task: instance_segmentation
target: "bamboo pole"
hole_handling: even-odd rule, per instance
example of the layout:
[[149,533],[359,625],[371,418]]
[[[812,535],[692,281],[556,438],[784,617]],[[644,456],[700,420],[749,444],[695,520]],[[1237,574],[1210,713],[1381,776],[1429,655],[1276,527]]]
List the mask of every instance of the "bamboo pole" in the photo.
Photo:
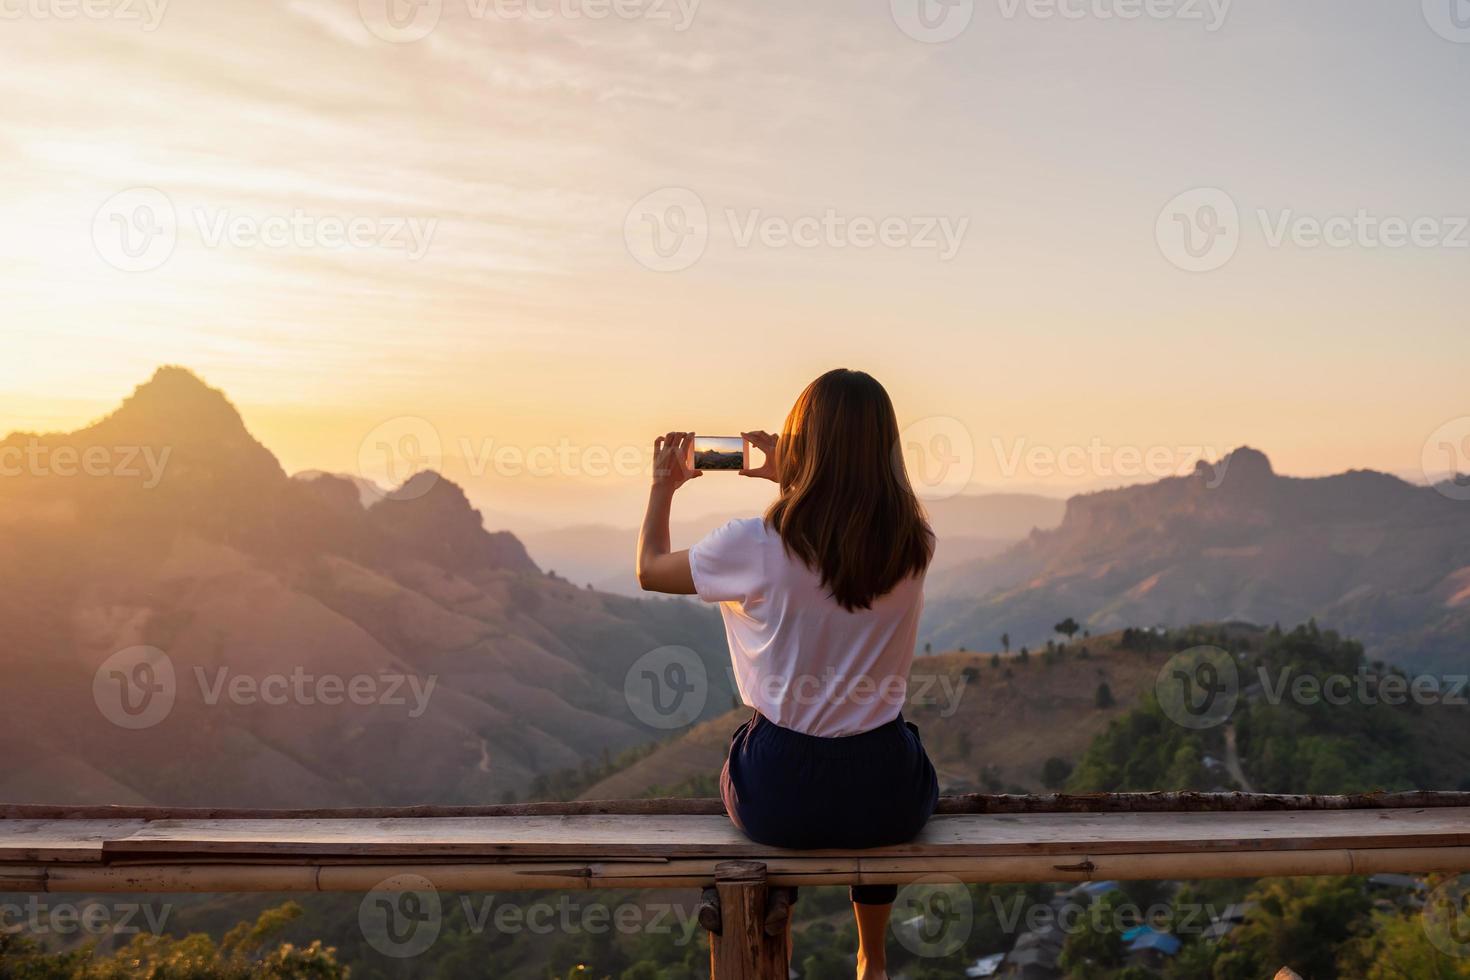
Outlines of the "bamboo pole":
[[[710,883],[724,860],[697,858],[644,863],[560,862],[481,864],[447,864],[407,860],[390,863],[339,865],[282,864],[16,865],[0,869],[0,891],[115,892],[371,891],[396,875],[418,875],[445,891],[579,890],[601,888],[692,888]],[[771,857],[764,862],[768,885],[902,884],[939,874],[964,882],[1030,882],[1338,875],[1342,874],[1470,872],[1470,847],[1387,848],[1080,855],[1017,855],[981,857],[805,858]]]

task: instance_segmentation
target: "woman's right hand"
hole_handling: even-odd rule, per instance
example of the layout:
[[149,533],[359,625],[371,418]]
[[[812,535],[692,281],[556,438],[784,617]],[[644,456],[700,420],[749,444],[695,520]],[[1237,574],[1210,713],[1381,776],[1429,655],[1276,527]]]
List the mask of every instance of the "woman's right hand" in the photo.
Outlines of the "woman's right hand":
[[741,476],[764,478],[778,483],[778,476],[776,470],[776,450],[778,437],[770,433],[757,430],[741,434],[750,444],[761,452],[764,458],[762,464],[758,467],[739,470]]
[[654,446],[653,487],[671,494],[689,480],[703,476],[703,472],[689,467],[690,444],[694,434],[686,432],[672,432],[656,439]]

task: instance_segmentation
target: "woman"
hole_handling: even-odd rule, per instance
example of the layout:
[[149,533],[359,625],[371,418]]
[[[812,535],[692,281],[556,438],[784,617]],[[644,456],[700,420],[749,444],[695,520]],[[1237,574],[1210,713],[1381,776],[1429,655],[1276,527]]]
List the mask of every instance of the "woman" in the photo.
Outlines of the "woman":
[[[764,517],[732,521],[686,551],[670,552],[669,524],[672,495],[683,483],[704,473],[687,468],[690,433],[670,433],[655,442],[654,480],[639,546],[637,577],[646,591],[695,595],[721,606],[739,692],[756,713],[732,736],[721,792],[731,821],[756,842],[791,848],[864,848],[904,842],[918,833],[937,804],[937,777],[914,728],[901,715],[922,603],[922,585],[935,540],[904,469],[895,412],[883,386],[865,373],[838,368],[819,377],[798,398],[778,439],[762,431],[744,434],[767,458],[741,475],[774,480],[781,490]],[[886,978],[884,938],[896,886],[856,886],[850,891],[859,933],[858,974],[862,980]]]

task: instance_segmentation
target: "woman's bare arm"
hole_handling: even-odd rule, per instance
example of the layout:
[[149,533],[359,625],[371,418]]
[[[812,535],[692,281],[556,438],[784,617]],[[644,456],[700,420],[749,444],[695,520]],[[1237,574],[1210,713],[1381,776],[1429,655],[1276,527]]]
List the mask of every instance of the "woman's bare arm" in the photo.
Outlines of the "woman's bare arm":
[[670,552],[670,516],[674,492],[687,481],[702,476],[702,472],[688,467],[686,463],[688,444],[693,434],[673,432],[655,441],[653,483],[639,540],[636,568],[638,582],[645,591],[686,595],[695,593],[688,551]]

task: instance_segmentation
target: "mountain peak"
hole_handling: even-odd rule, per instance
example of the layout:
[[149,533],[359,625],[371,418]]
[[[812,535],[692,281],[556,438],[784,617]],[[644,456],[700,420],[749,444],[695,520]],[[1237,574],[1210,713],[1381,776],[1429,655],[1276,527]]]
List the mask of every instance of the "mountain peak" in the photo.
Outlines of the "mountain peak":
[[1204,479],[1213,487],[1228,483],[1232,488],[1263,485],[1275,479],[1274,469],[1266,454],[1252,447],[1241,446],[1212,464],[1203,460],[1196,463],[1195,472],[1196,476]]
[[125,416],[148,417],[170,416],[177,417],[188,416],[197,423],[225,423],[243,430],[244,426],[239,414],[222,391],[209,386],[193,372],[181,366],[166,365],[158,368],[150,379],[137,387],[114,414],[114,418]]
[[490,532],[485,529],[481,513],[474,507],[460,486],[432,469],[416,473],[368,510],[369,519],[398,542],[394,552],[399,555],[417,555],[451,570],[510,569],[520,571],[539,571],[519,540],[508,532]]
[[251,435],[237,409],[221,391],[210,386],[193,372],[180,366],[165,365],[157,369],[151,378],[136,388],[117,409],[84,432],[89,441],[107,444],[168,447],[177,464],[217,466],[241,479],[247,472],[271,481],[285,478],[274,456]]

